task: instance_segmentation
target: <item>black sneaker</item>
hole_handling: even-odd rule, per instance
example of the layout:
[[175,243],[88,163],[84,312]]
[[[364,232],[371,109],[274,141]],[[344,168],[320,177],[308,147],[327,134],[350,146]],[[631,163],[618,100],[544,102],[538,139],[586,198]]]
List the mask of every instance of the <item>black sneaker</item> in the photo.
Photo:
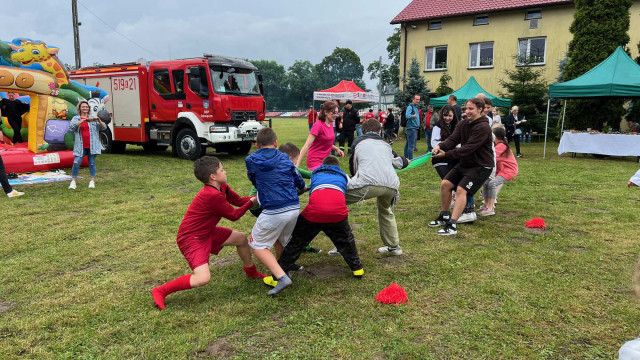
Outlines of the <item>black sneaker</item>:
[[448,216],[438,215],[440,216],[436,219],[428,223],[428,226],[431,227],[438,227],[443,226],[449,222],[450,218],[450,216]]
[[453,235],[457,234],[457,226],[447,222],[444,227],[437,232],[438,235]]
[[322,251],[323,250],[311,247],[308,247],[304,249],[304,252],[317,253],[321,253]]
[[303,267],[305,266],[299,265],[294,263],[294,264],[290,266],[288,270],[291,271],[299,271],[305,268]]

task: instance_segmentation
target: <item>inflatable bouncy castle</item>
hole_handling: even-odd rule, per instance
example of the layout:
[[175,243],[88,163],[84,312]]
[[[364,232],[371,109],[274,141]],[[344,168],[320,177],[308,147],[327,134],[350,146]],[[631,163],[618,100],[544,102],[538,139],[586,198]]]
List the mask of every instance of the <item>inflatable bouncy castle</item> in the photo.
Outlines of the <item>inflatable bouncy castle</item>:
[[0,41],[0,98],[7,98],[7,93],[18,93],[17,100],[29,105],[29,111],[22,116],[22,138],[27,142],[14,144],[10,141],[15,133],[4,113],[0,119],[0,128],[4,142],[0,141],[0,152],[7,172],[28,172],[72,167],[73,161],[73,136],[68,131],[69,122],[76,113],[76,105],[80,99],[90,99],[103,107],[108,98],[107,93],[96,87],[86,86],[70,80],[66,69],[57,57],[58,49],[41,41],[21,38],[8,42]]

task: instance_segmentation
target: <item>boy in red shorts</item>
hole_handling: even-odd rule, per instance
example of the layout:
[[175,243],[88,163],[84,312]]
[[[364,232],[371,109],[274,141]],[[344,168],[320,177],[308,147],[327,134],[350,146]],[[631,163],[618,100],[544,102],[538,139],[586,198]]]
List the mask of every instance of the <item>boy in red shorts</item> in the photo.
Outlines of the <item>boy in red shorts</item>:
[[[210,273],[208,264],[210,254],[217,255],[223,246],[235,246],[242,261],[246,276],[253,278],[263,278],[267,276],[258,272],[252,258],[246,235],[238,231],[216,226],[222,217],[235,221],[244,215],[257,201],[256,197],[241,197],[228,187],[226,173],[217,157],[206,156],[194,161],[194,175],[205,185],[195,197],[188,209],[181,223],[177,237],[177,244],[194,273],[185,275],[156,288],[151,291],[155,305],[161,310],[165,308],[164,302],[167,295],[171,293],[205,285],[210,279]],[[239,206],[235,209],[232,205]]]

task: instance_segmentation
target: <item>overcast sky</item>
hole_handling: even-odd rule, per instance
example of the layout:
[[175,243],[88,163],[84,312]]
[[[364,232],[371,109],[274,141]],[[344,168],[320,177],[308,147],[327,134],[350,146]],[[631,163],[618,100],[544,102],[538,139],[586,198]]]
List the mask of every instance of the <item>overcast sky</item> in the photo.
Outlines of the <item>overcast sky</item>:
[[[78,0],[82,65],[87,66],[96,63],[107,64],[134,61],[142,57],[148,60],[161,60],[200,56],[204,52],[253,59],[273,59],[287,68],[296,60],[308,60],[316,65],[336,47],[348,47],[358,54],[365,69],[365,80],[370,88],[375,88],[376,81],[370,81],[366,66],[383,55],[383,62],[389,63],[386,50],[386,38],[392,34],[394,26],[388,23],[411,1],[357,0],[302,1],[284,0],[227,1],[163,0],[154,1],[120,0]],[[71,7],[71,0],[32,0],[24,2],[1,0],[0,23],[0,40],[9,41],[21,37],[44,41],[48,44],[60,47],[59,57],[64,63],[75,64]]]

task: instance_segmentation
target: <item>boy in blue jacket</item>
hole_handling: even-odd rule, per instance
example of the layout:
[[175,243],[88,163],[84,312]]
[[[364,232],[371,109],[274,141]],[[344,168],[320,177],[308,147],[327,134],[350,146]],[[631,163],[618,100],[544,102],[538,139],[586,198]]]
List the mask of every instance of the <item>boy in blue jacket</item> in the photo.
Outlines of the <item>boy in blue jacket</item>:
[[329,155],[323,161],[323,165],[313,171],[311,179],[309,203],[298,217],[291,239],[285,248],[278,262],[284,271],[292,271],[296,261],[304,250],[320,231],[324,232],[334,244],[350,268],[355,277],[362,277],[364,271],[357,250],[353,234],[348,221],[348,209],[346,205],[345,195],[348,181],[347,175],[341,170],[339,160],[334,156]]
[[291,280],[280,267],[270,248],[275,246],[276,254],[279,258],[286,243],[290,238],[296,223],[300,208],[298,194],[296,189],[305,190],[305,183],[301,176],[296,170],[295,166],[288,156],[277,149],[277,137],[272,128],[263,128],[257,133],[256,144],[259,149],[245,159],[248,177],[258,191],[258,200],[263,209],[254,226],[249,241],[249,245],[258,259],[272,272],[275,287],[269,291],[269,295],[274,295],[291,284]]

